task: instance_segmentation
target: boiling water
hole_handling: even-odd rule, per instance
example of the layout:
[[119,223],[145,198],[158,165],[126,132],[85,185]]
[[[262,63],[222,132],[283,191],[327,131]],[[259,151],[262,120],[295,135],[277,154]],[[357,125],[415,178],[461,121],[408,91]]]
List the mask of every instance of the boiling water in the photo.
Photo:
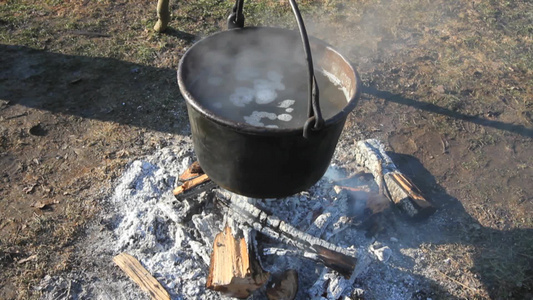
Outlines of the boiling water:
[[[291,62],[273,64],[259,64],[255,66],[239,67],[234,67],[227,65],[216,65],[203,70],[202,75],[192,86],[192,94],[201,105],[224,118],[258,127],[281,128],[295,128],[303,126],[307,119],[308,101],[308,80],[307,70],[303,65]],[[315,70],[315,76],[318,81],[320,106],[324,119],[330,118],[347,105],[348,95],[346,89],[337,84],[339,80],[321,70]]]

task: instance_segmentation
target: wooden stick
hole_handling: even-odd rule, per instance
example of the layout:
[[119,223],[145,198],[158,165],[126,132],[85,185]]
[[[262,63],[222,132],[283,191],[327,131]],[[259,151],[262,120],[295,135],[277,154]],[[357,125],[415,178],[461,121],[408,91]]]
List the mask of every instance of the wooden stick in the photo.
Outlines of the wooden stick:
[[210,181],[210,178],[206,175],[208,174],[204,174],[202,175],[197,177],[193,179],[187,181],[183,184],[180,186],[176,187],[173,191],[174,196],[178,196],[178,195],[187,191],[203,183]]
[[33,255],[32,255],[26,258],[22,259],[18,261],[17,260],[17,264],[22,264],[29,261],[33,260],[37,258],[37,255],[35,254]]
[[184,182],[200,176],[200,175],[204,174],[203,170],[200,165],[198,161],[196,161],[190,165],[185,172],[180,175],[179,180]]
[[157,8],[157,12],[158,20],[154,28],[155,31],[161,33],[167,30],[168,24],[170,20],[170,15],[169,0],[158,0]]
[[177,200],[181,200],[192,197],[201,193],[212,189],[216,187],[216,184],[210,180],[208,176],[203,171],[203,170],[198,162],[198,160],[189,166],[190,167],[179,176],[179,181],[184,183],[173,190],[173,193]]
[[126,274],[129,277],[144,291],[149,293],[152,299],[157,300],[170,300],[170,295],[158,281],[141,265],[139,261],[132,256],[126,253],[121,253],[113,258],[113,260]]
[[334,188],[336,192],[341,191],[339,190],[344,190],[352,192],[370,192],[370,188],[368,186],[364,186],[358,187],[356,188],[347,186],[335,185]]

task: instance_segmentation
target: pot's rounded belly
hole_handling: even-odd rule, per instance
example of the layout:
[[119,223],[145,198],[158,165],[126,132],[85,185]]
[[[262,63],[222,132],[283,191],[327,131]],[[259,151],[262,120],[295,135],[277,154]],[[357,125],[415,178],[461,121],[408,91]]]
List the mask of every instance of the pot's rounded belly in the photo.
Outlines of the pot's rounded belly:
[[206,174],[216,183],[220,186],[235,193],[256,198],[277,198],[289,196],[307,189],[317,182],[324,174],[328,167],[334,152],[336,144],[343,127],[344,121],[328,127],[316,133],[310,138],[303,138],[301,134],[272,136],[261,136],[237,131],[217,123],[207,118],[192,107],[188,107],[195,152],[199,162]]

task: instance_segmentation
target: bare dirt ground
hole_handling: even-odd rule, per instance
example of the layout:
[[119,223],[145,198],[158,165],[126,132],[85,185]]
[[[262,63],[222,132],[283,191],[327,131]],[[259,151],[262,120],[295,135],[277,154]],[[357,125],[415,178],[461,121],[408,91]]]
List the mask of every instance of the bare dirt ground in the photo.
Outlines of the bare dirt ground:
[[[404,172],[412,177],[449,223],[446,232],[429,232],[430,224],[421,222],[411,238],[413,244],[424,249],[431,262],[446,261],[440,273],[435,275],[447,289],[446,297],[477,299],[526,299],[533,294],[533,225],[532,208],[533,67],[532,63],[533,5],[530,1],[430,1],[330,0],[326,1],[301,1],[310,33],[333,44],[354,63],[363,80],[364,90],[359,105],[350,116],[338,147],[348,147],[361,138],[378,138],[389,144],[392,154]],[[231,2],[210,0],[172,2],[173,15],[168,34],[157,35],[151,29],[155,23],[155,3],[143,1],[12,1],[0,0],[0,269],[0,299],[39,298],[39,292],[32,289],[43,277],[74,269],[82,258],[75,250],[84,240],[84,230],[102,208],[101,200],[108,194],[115,178],[120,175],[126,163],[189,135],[185,105],[176,84],[175,73],[181,54],[198,39],[223,28]],[[248,25],[257,24],[295,27],[288,6],[278,1],[251,1],[245,8]],[[340,164],[352,164],[353,158],[340,151],[335,160]]]

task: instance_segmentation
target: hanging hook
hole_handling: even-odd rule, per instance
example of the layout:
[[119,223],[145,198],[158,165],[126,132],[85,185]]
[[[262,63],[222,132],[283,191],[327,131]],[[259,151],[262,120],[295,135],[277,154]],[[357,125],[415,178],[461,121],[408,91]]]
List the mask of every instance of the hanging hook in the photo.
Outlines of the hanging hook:
[[243,14],[243,8],[244,0],[236,0],[235,4],[233,7],[232,12],[229,16],[227,21],[227,25],[228,29],[239,28],[243,28],[244,26],[244,22],[245,18]]

